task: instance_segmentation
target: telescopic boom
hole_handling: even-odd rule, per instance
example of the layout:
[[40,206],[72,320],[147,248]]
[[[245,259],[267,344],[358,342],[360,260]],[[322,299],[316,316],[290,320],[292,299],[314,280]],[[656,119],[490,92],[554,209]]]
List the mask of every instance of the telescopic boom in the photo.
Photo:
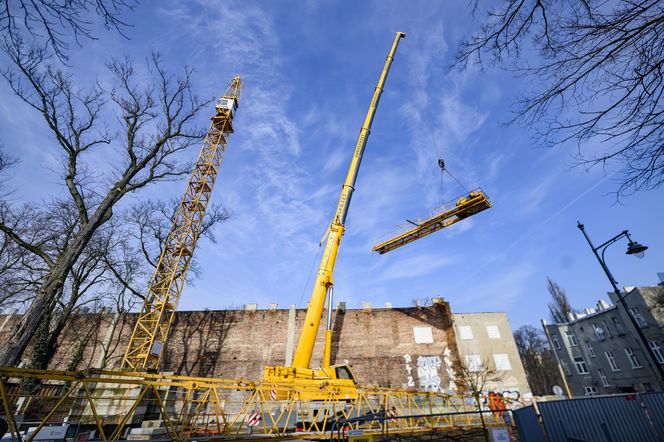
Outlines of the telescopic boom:
[[374,93],[356,144],[354,153],[345,182],[342,189],[335,216],[328,230],[324,251],[319,268],[307,311],[303,328],[301,333],[292,364],[293,368],[309,368],[314,345],[327,295],[333,284],[333,272],[341,239],[344,232],[344,226],[359,169],[377,106],[395,53],[400,39],[406,37],[405,33],[397,32]]

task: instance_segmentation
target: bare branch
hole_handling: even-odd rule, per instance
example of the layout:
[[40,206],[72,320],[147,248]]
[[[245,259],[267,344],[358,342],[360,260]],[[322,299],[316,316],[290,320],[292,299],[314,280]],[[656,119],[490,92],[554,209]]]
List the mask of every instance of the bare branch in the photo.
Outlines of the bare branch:
[[[574,141],[578,144],[577,165],[588,168],[613,164],[620,168],[623,176],[616,193],[618,197],[639,191],[657,188],[664,184],[664,32],[664,9],[657,0],[608,2],[531,0],[505,0],[502,9],[487,11],[487,21],[475,35],[463,42],[456,57],[455,66],[464,68],[473,63],[483,66],[487,57],[492,64],[505,65],[525,77],[534,79],[542,86],[537,90],[521,93],[514,120],[534,129],[539,143],[545,146]],[[589,144],[603,146],[599,154],[585,154]]]

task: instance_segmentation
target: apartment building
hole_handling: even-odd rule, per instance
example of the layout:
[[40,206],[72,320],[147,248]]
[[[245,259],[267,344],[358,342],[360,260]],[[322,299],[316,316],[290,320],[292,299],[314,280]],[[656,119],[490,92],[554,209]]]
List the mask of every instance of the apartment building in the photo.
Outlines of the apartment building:
[[[614,293],[608,293],[613,304],[600,300],[595,307],[571,314],[568,322],[549,324],[543,321],[550,345],[554,349],[573,395],[576,396],[660,390],[664,389],[660,381],[654,366],[625,311]],[[625,287],[623,295],[629,311],[643,332],[660,365],[664,363],[664,346],[663,317],[664,285],[650,287]]]
[[460,360],[468,366],[480,368],[485,364],[490,364],[495,371],[499,373],[499,380],[487,383],[485,387],[486,393],[499,393],[503,396],[522,401],[528,401],[532,399],[532,393],[515,343],[510,325],[506,314],[502,312],[489,312],[485,313],[453,313],[452,317],[456,336],[456,340]]

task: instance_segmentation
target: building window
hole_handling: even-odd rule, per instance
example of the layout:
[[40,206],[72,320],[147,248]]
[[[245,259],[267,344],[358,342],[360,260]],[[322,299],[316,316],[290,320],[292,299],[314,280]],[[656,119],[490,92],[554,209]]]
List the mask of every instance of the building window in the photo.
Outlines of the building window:
[[608,337],[612,337],[612,333],[605,320],[602,321],[603,327]]
[[625,333],[624,328],[622,324],[616,317],[611,317],[611,320],[617,332],[617,334],[621,335]]
[[498,371],[502,371],[511,370],[511,365],[507,354],[495,354],[493,355],[495,366]]
[[578,344],[578,342],[575,335],[571,332],[567,332],[567,338],[570,346],[577,346]]
[[556,350],[560,350],[561,348],[560,343],[557,337],[558,336],[553,336],[552,339],[553,345]]
[[587,386],[585,387],[584,388],[585,392],[585,396],[592,396],[597,395],[598,391],[596,387],[592,386]]
[[477,372],[481,370],[482,368],[482,363],[480,355],[466,355],[465,360],[468,371],[473,372]]
[[605,387],[609,387],[610,385],[606,376],[603,370],[604,369],[599,369],[598,372],[599,376],[603,386]]
[[564,372],[567,375],[571,375],[571,370],[570,372],[569,366],[566,361],[562,360],[560,361]]
[[579,374],[587,374],[589,373],[588,368],[585,361],[582,357],[575,357],[574,360],[575,366],[578,373]]
[[589,355],[594,358],[596,355],[591,341],[587,341],[586,344]]
[[459,328],[459,332],[462,340],[471,340],[475,337],[473,335],[472,328],[469,326],[460,326]]
[[632,368],[636,369],[637,368],[641,368],[643,367],[631,347],[627,347],[626,346],[625,351],[631,364]]
[[494,325],[487,325],[486,328],[488,337],[491,339],[500,339],[501,337],[498,327]]
[[615,355],[610,351],[605,351],[605,355],[611,367],[612,371],[620,371],[620,369],[617,364],[615,359]]
[[599,341],[600,339],[600,341],[605,339],[605,332],[601,325],[595,324],[593,324],[593,328],[596,336]]
[[649,343],[650,347],[655,355],[657,360],[659,364],[664,364],[664,356],[662,352],[662,349],[659,344],[658,341],[650,341]]
[[640,312],[638,307],[634,307],[629,310],[639,326],[639,327],[644,328],[648,326],[647,322],[644,317]]

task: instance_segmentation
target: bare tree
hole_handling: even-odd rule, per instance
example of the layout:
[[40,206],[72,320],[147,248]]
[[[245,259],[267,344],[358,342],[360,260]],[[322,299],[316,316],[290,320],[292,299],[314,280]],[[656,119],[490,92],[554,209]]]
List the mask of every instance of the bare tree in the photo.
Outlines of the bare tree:
[[504,377],[504,373],[498,370],[493,360],[485,355],[478,360],[468,358],[459,360],[457,374],[458,378],[466,392],[479,400],[479,398],[490,384],[501,381]]
[[501,381],[504,377],[504,372],[498,370],[492,358],[487,355],[482,355],[479,360],[473,359],[469,357],[459,359],[457,366],[457,377],[460,381],[464,390],[475,399],[478,409],[480,418],[484,431],[485,439],[489,441],[488,431],[486,425],[482,409],[483,403],[482,398],[485,394],[486,390],[492,383]]
[[547,289],[551,296],[552,300],[548,305],[551,320],[556,323],[562,323],[570,321],[569,315],[575,312],[570,303],[565,290],[554,281],[547,277]]
[[[111,219],[115,205],[125,196],[153,183],[174,178],[190,171],[190,166],[179,158],[179,153],[200,142],[206,130],[194,124],[194,119],[209,102],[196,99],[191,90],[191,70],[186,67],[182,76],[174,77],[166,72],[157,54],[153,54],[148,63],[152,84],[140,88],[135,68],[129,59],[111,61],[107,67],[116,85],[109,92],[96,85],[86,91],[73,85],[71,75],[48,65],[46,53],[40,49],[4,46],[17,69],[3,69],[2,74],[16,95],[44,118],[62,155],[62,173],[69,203],[76,209],[72,232],[61,247],[49,250],[21,235],[14,224],[0,219],[0,230],[19,246],[39,258],[47,270],[28,309],[12,332],[12,338],[0,353],[0,365],[16,365],[41,321],[53,308],[73,267],[98,230]],[[114,109],[120,116],[117,131],[111,131],[109,122],[101,116]],[[104,161],[103,167],[90,167],[91,161]]]
[[[476,34],[462,42],[454,64],[460,68],[473,64],[497,63],[509,66],[541,87],[526,91],[519,96],[515,119],[536,130],[539,139],[545,146],[575,139],[578,144],[577,161],[586,168],[616,162],[622,171],[622,179],[617,190],[617,196],[660,187],[664,182],[664,8],[659,0],[603,2],[599,1],[575,0],[562,2],[551,0],[505,0],[499,8],[487,11],[487,19]],[[603,146],[599,153],[585,153],[584,144],[590,142]],[[475,11],[479,10],[479,2],[475,1]]]
[[526,325],[521,327],[514,332],[514,339],[532,391],[534,395],[543,395],[550,394],[554,385],[559,384],[559,374],[554,356],[548,346],[545,338],[543,332],[529,325]]
[[122,34],[128,25],[122,19],[122,14],[133,9],[138,4],[135,0],[5,0],[0,5],[0,35],[5,44],[16,46],[29,39],[37,46],[46,47],[64,61],[67,57],[67,51],[72,41],[79,43],[83,39],[96,39],[93,31],[95,18],[101,19],[105,28],[114,30]]
[[0,174],[1,174],[7,170],[14,162],[13,158],[8,154],[4,151],[4,149],[2,145],[0,145]]

